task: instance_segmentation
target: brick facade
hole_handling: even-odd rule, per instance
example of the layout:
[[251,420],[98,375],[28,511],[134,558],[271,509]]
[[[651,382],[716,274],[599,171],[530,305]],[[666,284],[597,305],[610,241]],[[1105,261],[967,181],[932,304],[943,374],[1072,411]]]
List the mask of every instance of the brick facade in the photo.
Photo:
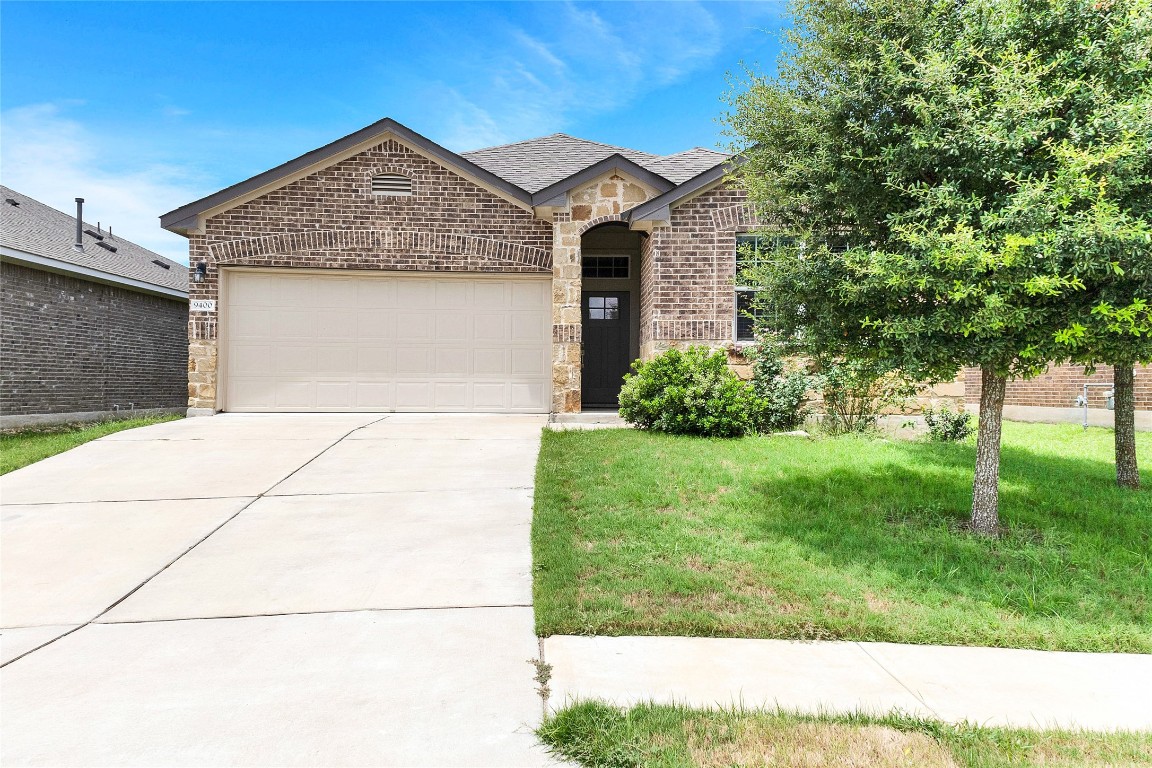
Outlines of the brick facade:
[[[657,191],[614,170],[571,191],[563,206],[549,209],[550,222],[471,182],[392,138],[374,147],[206,218],[202,234],[189,236],[191,271],[200,262],[207,264],[206,280],[190,284],[190,299],[218,299],[220,268],[235,267],[548,273],[553,275],[552,408],[555,413],[581,410],[581,236],[604,222],[621,220],[626,211],[649,200]],[[691,343],[727,347],[733,341],[735,250],[736,233],[751,227],[742,192],[721,186],[675,207],[669,225],[654,228],[641,247],[639,348],[643,358],[669,346]],[[188,406],[201,411],[216,410],[218,399],[217,314],[196,312],[189,316]],[[412,196],[376,196],[371,193],[371,178],[378,173],[397,173],[412,179]]]
[[641,358],[647,358],[671,347],[691,344],[726,347],[734,342],[736,249],[736,235],[755,226],[743,190],[720,185],[672,209],[669,225],[654,228],[642,251]]
[[[207,265],[207,280],[190,283],[190,299],[218,299],[219,267],[242,266],[343,269],[544,273],[552,271],[552,225],[392,139],[358,154],[206,219],[205,234],[190,236],[190,269],[203,260]],[[189,362],[188,406],[195,409],[215,409],[217,400],[216,315],[192,312],[188,320]],[[380,173],[402,174],[412,179],[412,196],[372,195],[371,178]]]
[[[1085,376],[1083,366],[1063,365],[1050,367],[1048,371],[1033,379],[1009,381],[1006,389],[1005,406],[1013,406],[1075,409],[1077,396],[1083,395],[1083,383],[1103,384],[1113,382],[1112,366],[1099,366],[1091,376]],[[1152,410],[1152,367],[1138,365],[1135,370],[1135,406],[1137,410]],[[968,403],[978,404],[980,397],[980,369],[971,368],[964,371],[965,389],[965,398]],[[1089,407],[1094,408],[1105,408],[1105,387],[1091,387],[1089,391]]]
[[0,329],[0,411],[6,416],[112,411],[116,405],[123,409],[182,407],[185,401],[187,347],[184,336],[187,313],[187,302],[143,293],[5,262],[0,265],[0,307],[3,313]]

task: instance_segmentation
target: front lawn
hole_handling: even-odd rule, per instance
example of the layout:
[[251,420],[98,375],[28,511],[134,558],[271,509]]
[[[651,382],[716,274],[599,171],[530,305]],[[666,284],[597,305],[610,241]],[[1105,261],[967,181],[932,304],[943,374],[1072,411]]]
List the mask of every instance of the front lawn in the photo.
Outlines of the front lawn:
[[557,753],[584,766],[603,768],[733,768],[737,766],[771,766],[805,768],[816,766],[858,766],[862,768],[991,768],[995,766],[1044,766],[1066,768],[1097,766],[1152,766],[1152,734],[1125,732],[1099,733],[1059,730],[1039,731],[946,724],[907,717],[817,716],[730,710],[694,710],[681,707],[644,705],[623,711],[594,701],[573,705],[547,719],[539,730],[540,739]]
[[181,418],[179,415],[163,415],[92,423],[58,425],[0,433],[0,475],[7,473],[78,446],[89,441],[120,431]]
[[[961,529],[969,514],[974,446],[850,436],[835,438],[761,437],[732,440],[688,438],[626,430],[545,432],[538,468],[533,533],[537,634],[674,635],[857,640],[1091,651],[1152,652],[1152,490],[1122,491],[1114,486],[1111,431],[1078,427],[1005,423],[1000,516],[1008,531],[999,541],[984,540]],[[1137,434],[1139,459],[1152,481],[1152,433]]]

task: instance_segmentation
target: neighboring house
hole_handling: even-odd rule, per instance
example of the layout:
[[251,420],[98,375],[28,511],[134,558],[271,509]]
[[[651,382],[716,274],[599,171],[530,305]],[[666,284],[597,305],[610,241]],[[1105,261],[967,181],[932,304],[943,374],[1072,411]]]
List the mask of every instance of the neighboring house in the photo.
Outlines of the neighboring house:
[[0,382],[0,426],[7,428],[36,424],[90,420],[137,411],[159,409],[182,410],[187,398],[187,268],[100,228],[5,187],[0,187]]
[[750,294],[736,285],[737,243],[756,227],[742,191],[727,181],[728,156],[702,147],[663,157],[559,134],[457,155],[389,118],[163,216],[163,227],[189,237],[191,282],[189,414],[231,411],[470,411],[564,413],[614,406],[629,363],[673,346],[699,344],[728,349],[751,339],[751,322],[741,314]]

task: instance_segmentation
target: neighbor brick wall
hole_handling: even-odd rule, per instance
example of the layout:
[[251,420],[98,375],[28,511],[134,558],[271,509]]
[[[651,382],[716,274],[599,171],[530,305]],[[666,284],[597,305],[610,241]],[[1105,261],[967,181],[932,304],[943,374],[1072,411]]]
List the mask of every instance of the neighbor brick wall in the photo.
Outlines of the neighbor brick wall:
[[180,407],[185,403],[187,303],[4,262],[0,267],[0,413],[7,415],[47,414],[112,410],[115,404],[127,410],[129,402],[138,408]]
[[[1083,367],[1072,365],[1050,366],[1048,371],[1033,379],[1010,381],[1006,388],[1005,406],[1032,406],[1062,408],[1075,408],[1077,396],[1083,394],[1083,383],[1109,383],[1114,380],[1111,366],[1100,365],[1092,375],[1085,376]],[[1152,410],[1152,368],[1138,365],[1135,370],[1135,405],[1137,410]],[[979,404],[981,375],[977,367],[964,370],[966,402]],[[1094,387],[1089,389],[1089,406],[1095,408],[1105,408],[1104,388]]]
[[[393,270],[551,273],[552,267],[553,226],[391,139],[352,157],[206,220],[205,234],[190,237],[190,263],[207,262],[208,280],[192,284],[191,299],[217,299],[219,267],[228,266]],[[187,403],[194,408],[214,408],[216,399],[216,315],[191,313],[188,324],[190,377]],[[378,173],[399,173],[413,179],[412,196],[372,196],[371,178]]]
[[753,225],[743,190],[721,185],[672,209],[669,225],[654,228],[642,251],[641,354],[646,358],[668,347],[694,343],[716,346],[732,344],[734,334],[734,281],[736,265],[736,235]]

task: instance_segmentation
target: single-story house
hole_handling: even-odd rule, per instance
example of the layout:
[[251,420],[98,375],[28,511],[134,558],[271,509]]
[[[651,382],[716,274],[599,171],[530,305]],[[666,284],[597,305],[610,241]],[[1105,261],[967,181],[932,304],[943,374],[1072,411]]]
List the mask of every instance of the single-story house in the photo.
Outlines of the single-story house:
[[187,267],[122,238],[100,224],[84,223],[79,208],[75,217],[8,188],[0,189],[0,427],[11,428],[40,424],[91,420],[156,409],[183,411],[187,398]]
[[749,293],[735,284],[738,241],[754,237],[755,222],[742,190],[726,180],[730,157],[702,147],[662,156],[559,134],[457,154],[389,118],[162,216],[161,225],[190,239],[189,413],[303,411],[469,411],[563,413],[614,406],[630,362],[687,343],[730,349],[751,338],[751,322],[742,314]]

